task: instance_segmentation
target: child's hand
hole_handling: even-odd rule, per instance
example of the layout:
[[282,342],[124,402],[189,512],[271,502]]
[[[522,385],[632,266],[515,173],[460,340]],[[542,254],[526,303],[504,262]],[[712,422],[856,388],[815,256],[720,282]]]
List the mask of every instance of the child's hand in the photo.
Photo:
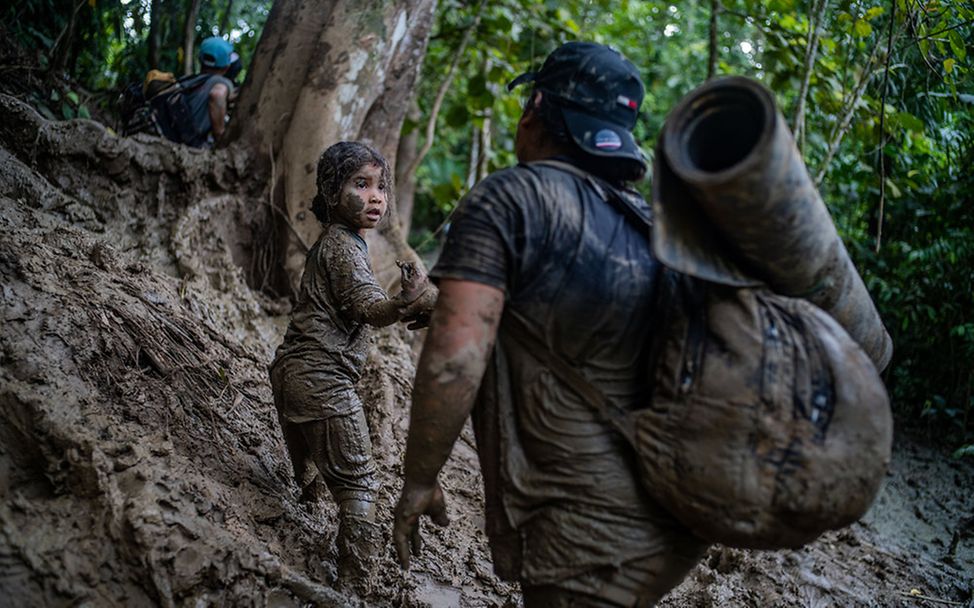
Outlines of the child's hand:
[[402,298],[405,302],[410,303],[414,301],[425,293],[430,285],[428,277],[419,265],[408,261],[396,260],[401,272],[401,280]]
[[430,321],[432,310],[436,302],[438,295],[438,289],[431,284],[424,293],[414,301],[401,309],[402,321],[408,323],[407,329],[414,330],[424,328],[428,326]]

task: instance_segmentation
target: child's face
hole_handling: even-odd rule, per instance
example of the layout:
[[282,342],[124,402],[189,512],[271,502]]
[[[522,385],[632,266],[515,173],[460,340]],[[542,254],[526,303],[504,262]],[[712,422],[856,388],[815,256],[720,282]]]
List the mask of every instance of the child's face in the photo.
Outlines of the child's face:
[[382,176],[382,169],[379,165],[369,164],[363,166],[350,177],[342,187],[341,193],[335,211],[337,219],[352,228],[361,231],[374,228],[386,213],[387,207],[387,196],[386,185]]

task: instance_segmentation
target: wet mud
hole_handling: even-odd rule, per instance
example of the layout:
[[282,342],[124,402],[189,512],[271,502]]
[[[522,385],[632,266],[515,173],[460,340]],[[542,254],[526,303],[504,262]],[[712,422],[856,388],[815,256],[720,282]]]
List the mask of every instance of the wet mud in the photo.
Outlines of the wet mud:
[[[231,156],[181,159],[169,144],[136,138],[118,142],[82,121],[52,125],[10,116],[10,103],[0,103],[0,462],[0,605],[33,606],[115,605],[140,606],[517,606],[518,590],[493,576],[483,526],[483,494],[472,432],[465,428],[441,477],[452,524],[446,530],[424,523],[424,551],[405,574],[397,566],[391,541],[392,510],[399,493],[414,357],[408,333],[399,325],[379,331],[359,389],[366,410],[380,482],[377,507],[381,548],[373,589],[363,598],[334,588],[337,509],[327,496],[308,507],[300,503],[275,413],[266,368],[283,333],[286,309],[253,291],[244,279],[247,258],[241,235],[221,228],[229,218],[245,227],[255,201],[231,192]],[[902,436],[897,438],[891,471],[873,509],[861,522],[796,551],[751,552],[715,547],[662,607],[744,606],[970,606],[974,568],[974,465]],[[105,150],[126,159],[124,168],[106,161]],[[934,604],[921,596],[955,603]]]

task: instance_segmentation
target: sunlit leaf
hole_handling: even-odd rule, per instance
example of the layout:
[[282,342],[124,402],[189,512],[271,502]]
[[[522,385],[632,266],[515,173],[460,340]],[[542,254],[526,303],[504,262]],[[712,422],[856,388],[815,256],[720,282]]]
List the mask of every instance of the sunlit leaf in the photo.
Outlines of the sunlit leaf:
[[855,23],[853,29],[855,35],[861,38],[868,37],[872,32],[872,27],[866,20],[862,19],[858,19]]
[[913,131],[923,132],[925,125],[919,118],[908,112],[897,112],[895,116],[896,123],[901,127]]
[[887,190],[888,194],[893,198],[898,198],[902,196],[902,192],[895,182],[889,178],[885,178],[885,183]]
[[948,33],[948,38],[951,49],[953,53],[958,60],[963,61],[966,59],[966,50],[964,41],[957,30],[953,30]]
[[958,449],[953,453],[952,458],[959,459],[965,457],[974,457],[974,444],[968,444]]
[[946,73],[949,74],[953,72],[956,62],[954,58],[948,58],[943,61],[943,66]]

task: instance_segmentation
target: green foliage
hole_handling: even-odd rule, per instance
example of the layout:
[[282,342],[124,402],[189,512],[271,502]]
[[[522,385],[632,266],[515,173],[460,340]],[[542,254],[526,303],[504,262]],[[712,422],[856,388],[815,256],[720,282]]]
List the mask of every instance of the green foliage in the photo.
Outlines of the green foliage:
[[[807,63],[808,37],[816,30],[814,8],[820,0],[723,0],[717,19],[715,73],[749,75],[773,88],[786,118],[794,127],[802,84],[809,78],[799,145],[837,225],[893,335],[896,353],[886,378],[898,410],[910,418],[955,433],[957,445],[974,442],[974,217],[972,164],[974,160],[973,5],[964,0],[829,0],[814,61]],[[549,52],[567,40],[583,39],[612,44],[640,69],[647,89],[636,134],[649,158],[668,110],[708,75],[711,3],[700,0],[679,3],[650,0],[441,0],[416,96],[418,115],[404,125],[404,133],[417,132],[421,142],[438,94],[455,59],[457,67],[435,119],[436,133],[431,149],[418,168],[412,243],[428,247],[460,197],[485,173],[515,163],[514,134],[526,91],[507,92],[506,84],[520,73],[537,68]],[[48,118],[99,116],[127,83],[141,80],[150,66],[180,74],[184,24],[191,0],[22,0],[0,8],[0,22],[9,41],[23,53],[0,67],[6,88],[28,79],[36,85],[20,88]],[[195,24],[195,45],[213,33],[229,36],[248,63],[272,0],[203,0]],[[158,33],[158,64],[149,65],[150,30]],[[476,28],[461,50],[468,28]]]
[[[956,441],[971,443],[974,434],[974,179],[967,169],[974,164],[974,89],[971,78],[974,5],[962,0],[895,0],[896,6],[880,1],[831,0],[820,28],[821,36],[810,73],[801,144],[811,176],[821,176],[820,190],[894,338],[895,356],[886,378],[896,408],[907,417],[953,433]],[[429,118],[432,100],[457,52],[463,29],[481,15],[474,41],[462,54],[458,72],[445,98],[433,147],[419,170],[414,227],[428,237],[472,184],[472,164],[483,154],[489,171],[515,162],[512,140],[524,99],[503,86],[521,72],[538,68],[548,52],[567,40],[583,39],[612,44],[641,70],[647,91],[636,133],[648,157],[668,111],[682,96],[705,80],[708,63],[710,3],[583,0],[480,3],[448,0],[441,4],[418,96],[422,126]],[[716,73],[753,76],[773,88],[786,118],[793,123],[804,78],[809,35],[814,29],[812,0],[724,0],[718,19]],[[485,120],[489,125],[489,147],[475,154]],[[877,252],[880,200],[883,206],[882,239]]]
[[[185,20],[189,12],[190,0],[26,0],[6,5],[0,15],[9,35],[15,44],[32,52],[41,68],[50,71],[59,45],[66,45],[64,73],[48,73],[50,83],[92,91],[112,92],[86,96],[106,105],[115,98],[115,93],[129,83],[141,81],[149,69],[155,68],[181,75]],[[196,20],[194,49],[207,36],[223,35],[232,41],[246,64],[255,49],[259,34],[270,8],[271,0],[203,0]],[[66,104],[52,104],[52,100],[34,98],[55,117],[69,118],[88,113],[87,109],[76,101]],[[158,32],[158,63],[150,62],[150,33],[155,28]],[[73,13],[74,30],[68,28]],[[155,5],[157,15],[151,14]]]

